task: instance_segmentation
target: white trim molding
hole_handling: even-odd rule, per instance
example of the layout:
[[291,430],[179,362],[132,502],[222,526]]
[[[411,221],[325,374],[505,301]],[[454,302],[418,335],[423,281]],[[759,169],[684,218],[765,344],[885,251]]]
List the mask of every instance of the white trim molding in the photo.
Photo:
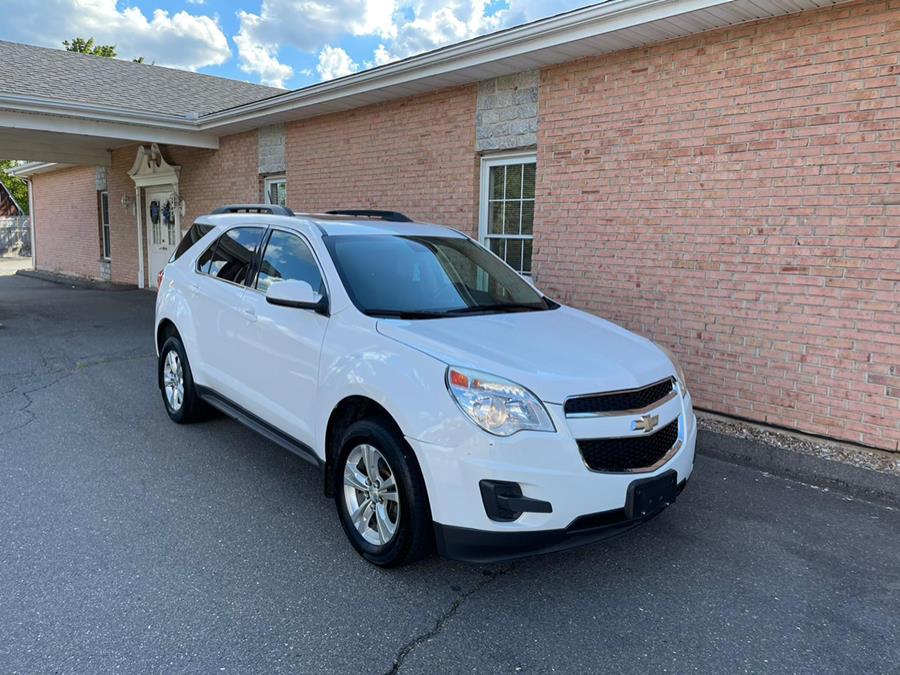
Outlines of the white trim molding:
[[156,142],[147,146],[139,146],[132,168],[128,172],[136,187],[160,186],[171,185],[177,193],[180,176],[181,166],[170,165],[164,158]]

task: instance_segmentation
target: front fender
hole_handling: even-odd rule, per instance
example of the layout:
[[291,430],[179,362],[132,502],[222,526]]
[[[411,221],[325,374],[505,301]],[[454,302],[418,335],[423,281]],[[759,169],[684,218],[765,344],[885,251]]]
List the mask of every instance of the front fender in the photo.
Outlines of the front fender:
[[391,415],[405,436],[422,441],[452,445],[455,439],[471,433],[473,426],[462,414],[446,389],[445,380],[446,364],[435,358],[382,335],[370,327],[342,323],[329,332],[320,367],[319,405],[316,438],[318,447],[324,457],[327,426],[332,412],[341,401],[350,396],[364,396],[378,403]]

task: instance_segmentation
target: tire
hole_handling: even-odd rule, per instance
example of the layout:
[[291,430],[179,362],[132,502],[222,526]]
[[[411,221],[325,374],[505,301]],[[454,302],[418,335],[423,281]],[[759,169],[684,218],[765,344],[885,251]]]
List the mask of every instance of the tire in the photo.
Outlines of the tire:
[[[172,421],[182,424],[198,421],[203,418],[204,405],[196,391],[186,353],[178,336],[171,336],[164,343],[160,351],[158,366],[158,382],[166,411]],[[172,365],[177,365],[174,373]]]
[[[358,553],[369,562],[382,567],[396,567],[412,563],[430,554],[433,549],[433,525],[426,489],[414,453],[393,425],[383,419],[363,419],[350,425],[342,435],[334,476],[334,494],[340,520],[347,536]],[[371,507],[363,510],[355,522],[351,514],[360,509],[367,500]],[[370,491],[365,479],[375,483]],[[369,473],[375,473],[375,482],[370,479]]]

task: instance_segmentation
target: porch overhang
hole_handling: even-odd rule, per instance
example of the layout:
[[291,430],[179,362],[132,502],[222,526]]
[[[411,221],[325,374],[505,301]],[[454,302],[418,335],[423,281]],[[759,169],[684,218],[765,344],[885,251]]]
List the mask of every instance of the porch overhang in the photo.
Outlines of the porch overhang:
[[96,106],[74,105],[51,101],[26,101],[21,97],[0,94],[0,158],[23,159],[33,162],[50,162],[85,165],[109,166],[111,150],[125,146],[140,143],[168,144],[217,150],[219,145],[218,134],[199,131],[193,121],[172,116],[160,116],[174,119],[156,119],[131,113],[95,110]]

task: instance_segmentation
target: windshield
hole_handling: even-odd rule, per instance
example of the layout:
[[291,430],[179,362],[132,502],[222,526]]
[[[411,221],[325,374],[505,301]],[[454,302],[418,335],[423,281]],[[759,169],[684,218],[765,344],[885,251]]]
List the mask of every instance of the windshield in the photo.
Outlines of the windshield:
[[547,310],[559,306],[545,298],[529,284],[492,254],[468,239],[457,237],[382,235],[343,235],[324,238],[345,287],[356,307],[368,315],[407,318],[432,318],[482,313]]

